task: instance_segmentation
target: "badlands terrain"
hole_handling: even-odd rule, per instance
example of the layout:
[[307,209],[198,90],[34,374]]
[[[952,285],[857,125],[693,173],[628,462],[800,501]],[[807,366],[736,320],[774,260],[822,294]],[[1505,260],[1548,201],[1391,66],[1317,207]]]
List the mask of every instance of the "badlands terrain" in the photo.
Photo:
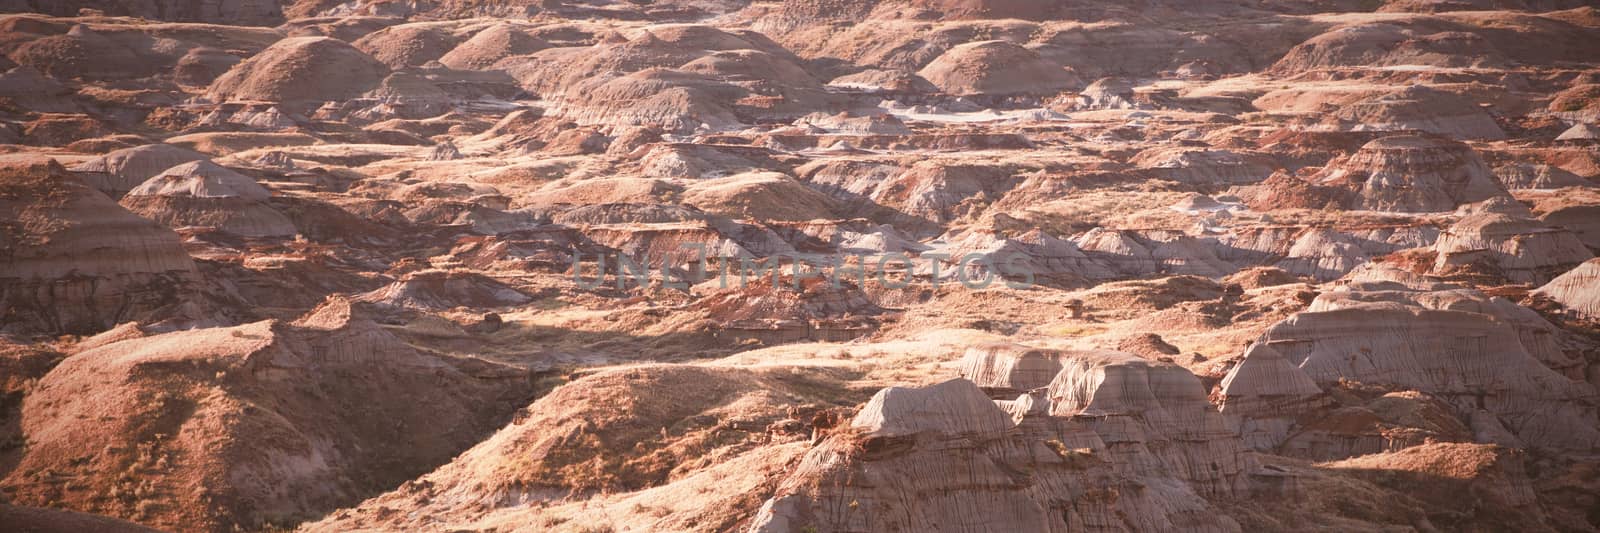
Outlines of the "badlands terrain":
[[1600,3],[1582,0],[347,0],[0,0],[0,531],[569,531],[934,532],[983,531],[1597,531],[1600,518]]

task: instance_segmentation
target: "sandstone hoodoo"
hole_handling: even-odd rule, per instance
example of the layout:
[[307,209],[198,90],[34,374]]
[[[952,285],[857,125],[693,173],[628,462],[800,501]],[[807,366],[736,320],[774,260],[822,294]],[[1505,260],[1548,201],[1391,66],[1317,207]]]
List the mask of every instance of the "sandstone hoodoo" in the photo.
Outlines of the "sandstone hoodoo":
[[1600,198],[1600,13],[1585,0],[1325,0],[1321,1],[735,0],[0,0],[0,530],[258,531],[855,532],[878,531],[1595,531],[1600,526]]

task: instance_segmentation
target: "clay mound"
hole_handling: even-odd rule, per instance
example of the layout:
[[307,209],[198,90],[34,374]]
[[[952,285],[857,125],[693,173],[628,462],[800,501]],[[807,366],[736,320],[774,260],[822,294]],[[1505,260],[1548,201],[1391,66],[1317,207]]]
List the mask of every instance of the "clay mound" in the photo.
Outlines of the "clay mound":
[[18,107],[40,113],[74,113],[80,110],[79,105],[72,101],[73,90],[60,82],[44,75],[36,68],[20,65],[9,69],[0,75],[0,97],[8,99]]
[[609,251],[591,242],[575,229],[555,225],[548,225],[532,229],[505,233],[486,237],[470,237],[460,240],[448,253],[469,268],[484,270],[509,270],[540,271],[569,274],[575,259],[587,258],[592,259]]
[[1332,228],[1311,228],[1297,236],[1283,259],[1276,263],[1276,267],[1294,275],[1310,277],[1322,281],[1337,279],[1369,259],[1369,255],[1361,246],[1361,239]]
[[1217,256],[1215,244],[1192,237],[1164,235],[1167,240],[1154,239],[1135,231],[1122,231],[1096,227],[1078,236],[1074,241],[1091,258],[1107,266],[1121,277],[1144,277],[1160,273],[1218,278],[1233,273],[1239,267]]
[[498,61],[507,57],[529,54],[553,46],[519,24],[499,23],[483,29],[439,58],[440,63],[451,68],[466,69],[487,69]]
[[[1070,352],[1058,360],[1061,367],[1044,391],[1022,396],[995,402],[970,380],[959,379],[921,388],[892,387],[881,391],[851,421],[850,432],[830,436],[809,452],[755,517],[754,531],[781,531],[805,528],[881,530],[896,525],[916,530],[983,529],[1034,531],[1083,529],[1097,523],[1116,523],[1143,530],[1182,529],[1237,530],[1238,524],[1210,504],[1202,495],[1221,496],[1240,490],[1243,472],[1253,466],[1205,398],[1199,380],[1176,365],[1147,362],[1132,355],[1114,352]],[[830,512],[830,502],[857,502],[848,514]],[[1034,482],[1015,485],[1018,474]],[[1008,350],[1006,354],[1026,355],[1029,350]],[[973,368],[1000,368],[999,362]],[[1034,369],[1031,362],[1010,367]],[[1097,497],[1109,493],[1125,495],[1119,498]]]
[[1566,187],[1594,187],[1595,184],[1577,175],[1552,165],[1529,163],[1512,163],[1496,167],[1493,171],[1507,190],[1525,190],[1558,189]]
[[[694,478],[702,469],[726,475],[717,465],[748,454],[764,461],[770,448],[804,440],[811,419],[826,421],[822,410],[833,407],[834,398],[851,397],[830,373],[774,367],[754,369],[669,365],[650,365],[599,371],[562,386],[528,406],[521,417],[469,451],[412,484],[306,527],[312,531],[337,531],[363,528],[412,529],[483,522],[498,512],[507,523],[539,523],[538,514],[568,494],[615,493],[653,488],[670,489],[671,484]],[[760,462],[749,466],[765,472],[745,486],[743,476],[719,476],[719,483],[736,483],[742,494],[728,495],[709,489],[675,496],[702,502],[676,513],[639,517],[638,527],[653,530],[732,530],[754,513],[780,471]],[[605,523],[619,517],[600,518],[588,507],[570,525]],[[417,509],[416,513],[392,513],[393,508]]]
[[6,331],[91,333],[131,320],[148,320],[171,315],[192,296],[186,285],[195,277],[195,266],[172,231],[128,212],[60,167],[53,160],[23,157],[7,159],[0,168],[0,227],[4,227],[4,261],[0,276],[9,303],[3,312]]
[[909,4],[915,7],[926,9],[936,14],[943,20],[984,19],[996,18],[1001,19],[1046,20],[1059,15],[1062,7],[1048,3],[1041,3],[1024,0],[912,0]]
[[[1256,343],[1248,348],[1243,359],[1229,371],[1220,384],[1219,412],[1232,416],[1269,416],[1280,413],[1293,412],[1297,405],[1321,394],[1322,390],[1315,382],[1280,352],[1267,343]],[[1257,430],[1247,425],[1240,430],[1247,444],[1257,445],[1252,435]]]
[[1031,95],[1048,96],[1083,84],[1060,65],[1047,60],[1031,50],[1006,41],[983,41],[955,46],[921,69],[917,74],[948,94],[962,96],[998,96]]
[[707,212],[736,218],[781,221],[802,221],[834,218],[835,207],[832,199],[783,174],[772,172],[759,172],[696,182],[687,187],[683,193],[683,203]]
[[342,41],[325,37],[290,37],[277,42],[234,67],[210,85],[206,96],[215,101],[261,101],[295,103],[301,104],[354,98],[375,87],[384,79],[388,70],[384,64]]
[[658,178],[691,178],[696,179],[722,177],[752,171],[775,170],[781,167],[771,150],[746,146],[712,145],[685,143],[660,143],[652,146],[639,159],[643,175]]
[[1583,341],[1564,331],[1534,311],[1500,297],[1487,296],[1480,292],[1439,284],[1419,289],[1398,287],[1391,282],[1381,281],[1376,282],[1352,281],[1347,290],[1321,293],[1311,303],[1307,311],[1327,311],[1350,308],[1359,308],[1371,303],[1386,302],[1417,306],[1423,308],[1477,313],[1491,316],[1500,322],[1510,325],[1516,331],[1520,344],[1545,366],[1575,380],[1585,379],[1587,363],[1581,356]]
[[83,180],[115,200],[165,170],[184,163],[208,159],[204,154],[170,144],[151,144],[132,148],[117,150],[99,157],[85,161],[71,168],[73,172],[79,174]]
[[461,307],[484,309],[520,305],[530,303],[533,298],[496,280],[479,274],[461,271],[426,270],[406,274],[403,278],[377,290],[355,297],[356,301],[374,303],[388,308],[427,311],[447,310]]
[[1600,322],[1600,259],[1591,259],[1553,279],[1533,292],[1534,297],[1547,299],[1557,304],[1569,316],[1581,320]]
[[7,55],[21,65],[28,66],[53,78],[66,79],[76,79],[80,78],[98,80],[132,78],[154,73],[153,62],[141,57],[127,47],[80,23],[64,34],[46,36],[26,42]]
[[[1589,385],[1572,381],[1541,364],[1522,344],[1516,331],[1506,323],[1476,312],[1425,309],[1392,302],[1376,302],[1317,312],[1302,312],[1269,328],[1256,343],[1269,345],[1318,385],[1327,388],[1342,380],[1427,393],[1450,405],[1461,420],[1469,420],[1479,440],[1554,450],[1589,450],[1600,445],[1600,429],[1595,428],[1593,407],[1588,403],[1595,393]],[[1242,361],[1240,369],[1254,364]]]
[[1274,64],[1268,71],[1281,75],[1294,75],[1320,69],[1347,68],[1366,68],[1407,65],[1422,65],[1431,67],[1494,68],[1507,66],[1507,58],[1492,42],[1477,34],[1464,31],[1442,31],[1434,24],[1407,24],[1403,18],[1401,23],[1375,22],[1340,26],[1297,45]]
[[828,82],[827,86],[853,90],[906,94],[929,93],[936,92],[940,89],[919,76],[893,70],[867,69],[862,71],[836,77]]
[[995,342],[968,348],[960,362],[961,374],[993,397],[1008,399],[1042,390],[1049,386],[1063,367],[1062,360],[1072,356],[1067,352],[1034,348],[1021,344],[1006,342]]
[[1467,97],[1419,85],[1411,86],[1396,92],[1380,95],[1341,106],[1328,117],[1346,124],[1349,131],[1420,131],[1465,140],[1497,140],[1506,138],[1506,134],[1488,113]]
[[228,53],[224,50],[213,48],[203,47],[190,50],[181,57],[171,71],[174,81],[187,86],[196,87],[202,87],[209,86],[216,78],[225,73],[242,60],[238,56]]
[[74,114],[44,114],[22,126],[22,139],[29,144],[44,146],[66,146],[78,141],[110,135],[112,131],[105,123],[92,117]]
[[1319,186],[1348,191],[1343,206],[1350,209],[1402,212],[1431,212],[1452,211],[1462,205],[1507,195],[1493,173],[1471,147],[1451,140],[1427,136],[1402,135],[1379,138],[1366,144],[1356,154],[1334,161],[1310,179]]
[[[733,259],[744,258],[763,258],[775,255],[795,257],[796,249],[774,231],[763,225],[737,222],[725,219],[714,218],[703,222],[588,227],[583,233],[596,242],[627,255],[640,264],[646,264],[656,270],[667,264],[670,268],[681,268],[695,264],[705,257]],[[737,265],[727,268],[731,276],[737,276]],[[703,256],[698,250],[704,250]]]
[[271,193],[251,178],[205,160],[177,165],[153,177],[124,196],[120,203],[134,213],[173,228],[198,226],[214,228],[218,231],[246,237],[279,237],[296,235],[297,229],[288,218],[267,204]]
[[413,224],[420,226],[450,226],[470,229],[474,234],[489,235],[533,229],[541,224],[540,215],[531,211],[517,210],[508,211],[484,204],[495,201],[491,198],[484,198],[476,201],[440,201],[430,202],[404,210],[402,215]]
[[[78,353],[45,376],[23,406],[22,425],[31,443],[21,462],[2,482],[11,500],[136,519],[155,527],[209,530],[251,529],[308,519],[414,477],[457,454],[497,424],[513,408],[502,395],[527,377],[522,372],[473,361],[455,361],[418,352],[353,311],[347,302],[334,301],[293,324],[267,321],[226,328],[199,329],[120,341]],[[171,506],[145,503],[152,501],[190,501],[193,505]]]
[[174,166],[156,175],[128,192],[127,196],[156,196],[202,198],[237,198],[254,201],[264,201],[270,198],[270,192],[251,178],[207,160],[198,160]]
[[386,27],[369,34],[351,43],[355,48],[393,69],[402,69],[408,67],[417,67],[439,59],[458,45],[462,39],[453,33],[448,26],[435,23],[421,22]]
[[1542,284],[1594,256],[1577,235],[1565,229],[1544,227],[1538,220],[1493,213],[1485,213],[1465,217],[1442,233],[1434,247],[1437,257],[1433,272],[1444,273],[1460,268],[1489,267],[1493,273],[1514,282]]

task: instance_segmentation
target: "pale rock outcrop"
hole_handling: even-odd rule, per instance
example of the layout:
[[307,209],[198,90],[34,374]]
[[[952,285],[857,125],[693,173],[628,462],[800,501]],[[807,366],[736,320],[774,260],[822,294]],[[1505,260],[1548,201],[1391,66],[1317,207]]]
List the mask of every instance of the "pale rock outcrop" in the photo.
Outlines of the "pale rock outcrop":
[[1567,129],[1557,136],[1555,140],[1560,141],[1583,142],[1600,140],[1600,128],[1586,123],[1578,123]]
[[1348,192],[1350,196],[1342,202],[1346,208],[1398,212],[1430,212],[1451,211],[1463,204],[1477,202],[1506,194],[1493,173],[1476,153],[1467,145],[1441,138],[1412,135],[1382,137],[1366,144],[1355,154],[1332,162],[1311,179],[1312,183]]
[[1533,292],[1534,296],[1548,299],[1558,304],[1564,312],[1577,319],[1595,322],[1600,322],[1600,259],[1591,259],[1554,278]]
[[1434,247],[1437,256],[1433,271],[1440,273],[1474,265],[1487,266],[1492,272],[1514,282],[1541,284],[1594,256],[1577,235],[1563,228],[1544,227],[1539,220],[1487,213],[1465,217],[1443,232]]
[[1594,187],[1595,184],[1577,175],[1555,166],[1544,164],[1524,163],[1520,162],[1503,165],[1495,168],[1495,174],[1507,190],[1558,189],[1566,187]]
[[134,213],[174,228],[193,226],[212,227],[219,231],[246,237],[277,237],[292,236],[297,233],[296,227],[287,217],[268,204],[271,193],[252,178],[206,160],[200,160],[177,165],[151,178],[125,195],[119,203]]
[[960,373],[997,399],[1010,400],[1022,395],[1041,390],[1050,385],[1062,368],[1061,359],[1065,356],[1064,352],[1035,348],[1010,342],[994,342],[968,348],[960,362]]
[[80,175],[84,181],[115,200],[165,170],[184,163],[206,159],[205,154],[170,144],[151,144],[117,150],[71,167],[71,171]]
[[[1010,530],[1042,531],[1099,529],[1237,531],[1240,526],[1213,507],[1205,498],[1241,493],[1244,473],[1256,467],[1206,399],[1197,379],[1182,368],[1116,352],[1060,352],[1060,370],[1043,390],[1011,401],[991,401],[973,381],[958,379],[918,389],[894,387],[880,391],[854,419],[849,432],[829,437],[808,453],[756,516],[751,531],[914,529],[924,531]],[[1005,358],[1035,359],[1031,349],[1005,347],[968,355],[973,377],[1014,389],[1011,376],[1038,374],[1035,363],[1005,362]],[[1020,375],[1005,369],[1029,369]]]
[[1316,312],[1358,307],[1375,302],[1392,302],[1432,309],[1469,312],[1487,315],[1512,327],[1521,346],[1547,367],[1571,379],[1584,380],[1587,363],[1583,356],[1585,345],[1583,340],[1553,324],[1533,310],[1501,297],[1487,295],[1479,291],[1442,286],[1420,289],[1395,287],[1390,284],[1353,282],[1339,289],[1319,294],[1306,310]]
[[1360,239],[1332,228],[1310,228],[1297,237],[1284,258],[1275,264],[1276,267],[1292,274],[1311,277],[1323,281],[1335,279],[1368,261],[1369,256],[1359,243]]
[[1596,390],[1592,385],[1570,379],[1545,366],[1523,346],[1515,327],[1492,316],[1475,312],[1430,309],[1391,301],[1299,313],[1269,328],[1256,343],[1268,345],[1324,389],[1347,380],[1367,385],[1421,391],[1445,402],[1480,435],[1501,430],[1532,447],[1554,450],[1583,451],[1600,447],[1600,432],[1595,423]]

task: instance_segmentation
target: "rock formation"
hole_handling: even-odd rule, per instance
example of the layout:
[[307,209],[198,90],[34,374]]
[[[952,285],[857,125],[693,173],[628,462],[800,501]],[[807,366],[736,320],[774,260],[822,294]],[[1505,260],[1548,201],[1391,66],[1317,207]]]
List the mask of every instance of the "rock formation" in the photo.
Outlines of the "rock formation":
[[325,37],[290,37],[278,42],[235,66],[212,83],[207,92],[208,97],[217,101],[261,101],[291,103],[300,105],[353,98],[376,86],[386,74],[387,69],[383,64],[343,41]]
[[206,160],[200,160],[174,166],[151,178],[125,195],[120,203],[136,214],[174,228],[193,226],[213,227],[220,231],[246,237],[278,237],[293,236],[297,231],[292,222],[268,204],[270,192],[249,177]]
[[129,320],[153,321],[175,317],[193,296],[191,284],[195,279],[196,268],[171,230],[130,213],[49,159],[11,157],[0,170],[6,192],[0,199],[5,223],[4,314],[7,332],[94,333]]
[[[463,450],[510,409],[496,405],[499,393],[521,375],[482,361],[460,360],[419,353],[363,317],[346,301],[334,301],[293,323],[266,321],[225,328],[198,329],[124,340],[81,352],[49,373],[22,407],[22,428],[30,437],[30,452],[1,483],[16,503],[61,506],[89,512],[132,517],[160,526],[214,529],[247,527],[315,516],[365,491],[401,482]],[[201,503],[193,506],[152,506],[147,501],[187,501]],[[440,429],[427,435],[408,435],[426,426]],[[61,475],[95,482],[69,484]]]

